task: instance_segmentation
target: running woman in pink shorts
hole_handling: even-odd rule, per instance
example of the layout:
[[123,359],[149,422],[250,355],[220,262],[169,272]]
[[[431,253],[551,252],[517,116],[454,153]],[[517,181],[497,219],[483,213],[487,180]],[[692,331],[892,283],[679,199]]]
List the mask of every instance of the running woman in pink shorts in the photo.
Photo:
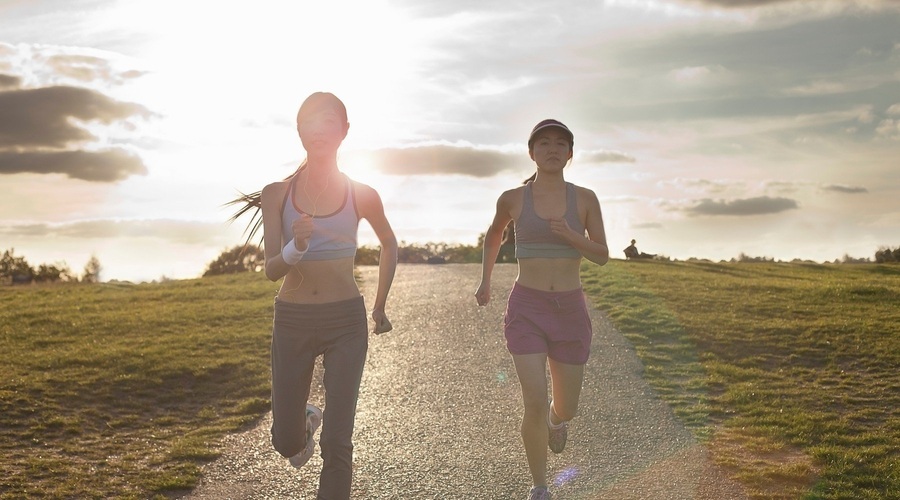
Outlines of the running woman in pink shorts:
[[[522,390],[524,409],[521,430],[527,459],[533,482],[528,498],[532,500],[551,499],[547,484],[547,447],[556,453],[562,452],[566,443],[568,423],[577,413],[585,363],[589,357],[592,329],[580,280],[580,268],[582,257],[603,266],[608,261],[609,252],[599,203],[594,191],[564,181],[564,169],[573,157],[573,134],[562,122],[544,119],[534,127],[528,141],[529,156],[536,164],[537,172],[525,185],[503,192],[496,203],[496,213],[485,237],[484,246],[482,280],[475,294],[478,305],[489,303],[491,274],[499,251],[504,230],[510,221],[514,221],[515,249],[519,273],[509,297],[504,323],[508,349],[512,356]],[[546,373],[548,364],[553,395],[549,405]]]

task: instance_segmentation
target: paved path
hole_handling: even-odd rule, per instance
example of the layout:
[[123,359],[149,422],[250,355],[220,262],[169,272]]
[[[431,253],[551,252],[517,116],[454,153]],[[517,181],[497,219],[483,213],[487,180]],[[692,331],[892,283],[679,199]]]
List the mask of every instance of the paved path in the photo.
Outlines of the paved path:
[[[353,499],[523,499],[531,483],[519,434],[520,391],[511,360],[506,350],[501,328],[505,300],[516,274],[515,264],[497,265],[493,282],[493,299],[489,307],[479,308],[472,297],[480,276],[480,265],[400,265],[387,309],[395,331],[372,338],[359,401],[355,440]],[[592,311],[595,333],[591,358],[586,368],[580,415],[571,425],[566,451],[550,457],[549,468],[555,499],[675,500],[684,499],[741,499],[748,498],[707,459],[707,455],[641,377],[642,366],[630,345],[598,311]],[[186,500],[313,498],[322,461],[318,454],[301,470],[294,469],[272,449],[269,440],[270,413],[253,430],[227,438],[224,456],[204,468],[204,480]],[[361,271],[368,306],[373,299],[377,268],[363,267]],[[311,402],[322,402],[322,388],[314,384]]]

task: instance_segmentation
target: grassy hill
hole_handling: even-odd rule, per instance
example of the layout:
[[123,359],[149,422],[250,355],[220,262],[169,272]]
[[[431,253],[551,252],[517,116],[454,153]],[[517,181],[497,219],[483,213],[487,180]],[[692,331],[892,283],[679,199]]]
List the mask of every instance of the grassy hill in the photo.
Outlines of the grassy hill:
[[276,287],[258,273],[142,285],[70,284],[0,288],[0,351],[5,356],[0,371],[0,498],[146,498],[191,487],[198,477],[199,465],[215,457],[217,439],[264,415],[269,406],[269,373],[268,362],[271,309]]
[[585,266],[584,283],[596,306],[607,312],[618,329],[634,344],[645,367],[645,376],[699,438],[706,441],[717,461],[731,471],[756,498],[865,499],[900,497],[900,266],[761,263],[699,263],[636,261],[618,262],[603,268]]
[[[748,487],[756,498],[900,498],[900,266],[747,263],[613,262],[603,267],[585,265],[583,276],[587,292],[635,346],[645,365],[645,376],[690,429],[710,446],[716,459]],[[0,288],[0,498],[168,498],[184,492],[197,482],[200,465],[216,457],[220,437],[252,424],[269,409],[269,338],[275,285],[259,274],[246,274],[149,284],[45,285]]]

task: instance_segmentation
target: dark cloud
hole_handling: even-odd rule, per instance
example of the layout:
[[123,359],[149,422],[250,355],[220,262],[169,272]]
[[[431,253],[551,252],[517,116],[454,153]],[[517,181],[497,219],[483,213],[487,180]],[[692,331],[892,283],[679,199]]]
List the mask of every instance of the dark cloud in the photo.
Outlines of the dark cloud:
[[[385,173],[395,175],[446,175],[455,174],[482,178],[493,176],[503,171],[531,170],[535,167],[525,151],[517,152],[508,152],[465,146],[442,144],[431,145],[401,148],[390,148],[373,151],[367,154],[379,170]],[[580,154],[577,161],[598,163],[605,162],[635,162],[634,158],[624,153],[613,151],[594,151]]]
[[49,174],[54,173],[64,174],[72,178],[95,182],[113,182],[122,180],[132,175],[145,175],[148,171],[140,158],[120,149],[114,149],[103,151],[40,151],[24,152],[0,151],[0,174],[31,173]]
[[13,75],[4,74],[0,74],[0,89],[4,89],[17,88],[21,85],[21,78]]
[[798,0],[682,0],[676,3],[696,4],[720,7],[739,8],[764,6],[767,5],[779,4],[798,3]]
[[467,147],[447,145],[430,145],[416,147],[383,149],[375,151],[370,154],[376,165],[382,172],[395,175],[427,175],[458,174],[476,177],[489,177],[501,172],[528,166],[527,162],[531,161],[525,153],[513,154]]
[[[896,64],[892,59],[900,13],[889,10],[878,12],[859,12],[854,15],[829,16],[757,29],[731,32],[677,32],[618,45],[614,57],[623,77],[605,82],[616,90],[626,90],[624,102],[588,102],[584,109],[592,115],[616,122],[635,120],[674,120],[814,114],[862,106],[887,107],[895,102],[900,88],[895,76]],[[659,79],[635,80],[648,75],[664,75],[680,68],[705,68],[723,68],[729,77],[718,82],[715,73],[709,75],[716,84],[673,88],[671,82]],[[834,84],[829,91],[815,90],[819,82]]]
[[[778,4],[821,4],[823,0],[678,0],[674,3],[679,3],[731,8],[736,8],[759,7]],[[896,5],[896,0],[882,0],[869,2],[873,4],[880,4],[886,6]],[[853,2],[846,2],[849,4]]]
[[[142,105],[117,100],[100,91],[89,88],[92,84],[115,85],[144,74],[137,70],[119,70],[114,60],[90,54],[61,53],[60,47],[22,44],[14,45],[0,43],[0,59],[11,61],[5,67],[0,60],[0,175],[21,173],[64,174],[71,178],[97,182],[115,182],[133,175],[145,175],[147,170],[141,159],[132,151],[117,146],[128,139],[116,135],[123,131],[134,132],[140,120],[157,116]],[[59,84],[48,86],[37,86],[31,81],[35,79],[47,81],[78,81],[77,85]],[[115,128],[109,134],[97,126]],[[24,9],[27,2],[16,4]],[[94,0],[72,0],[76,2]]]
[[[421,15],[450,15],[448,11],[477,13],[457,19],[466,26],[466,37],[445,37],[434,43],[434,56],[419,66],[424,83],[445,90],[426,113],[430,121],[442,124],[442,129],[421,134],[450,141],[471,140],[472,123],[507,121],[522,115],[522,103],[539,102],[554,112],[569,111],[572,125],[580,124],[587,133],[604,133],[607,127],[638,122],[677,122],[700,120],[811,116],[868,106],[878,110],[896,103],[900,85],[896,78],[896,33],[900,15],[895,9],[836,8],[833,14],[810,15],[812,3],[807,1],[806,15],[764,19],[749,25],[723,23],[706,30],[701,22],[691,29],[651,30],[632,36],[596,37],[604,15],[597,2],[575,2],[549,16],[531,7],[516,9],[503,18],[493,13],[494,5],[476,5],[467,1],[459,7],[429,0],[409,7]],[[479,141],[501,143],[510,139],[508,130],[479,128]],[[835,117],[827,130],[811,130],[820,133],[840,133],[856,119]],[[683,81],[672,77],[682,70],[699,70],[697,78]],[[505,88],[504,92],[478,94],[481,82],[487,88]],[[797,122],[790,133],[803,133],[811,124]],[[751,5],[739,0],[731,5]],[[597,73],[596,68],[616,69]]]
[[868,193],[868,189],[864,187],[855,186],[835,185],[826,185],[821,188],[826,191],[830,191],[834,192],[851,194]]
[[765,196],[745,199],[729,200],[718,200],[706,199],[700,200],[695,206],[685,209],[691,215],[702,216],[706,215],[715,216],[721,215],[728,216],[747,216],[773,214],[799,208],[795,200],[787,198],[774,198]]
[[0,92],[0,108],[3,112],[0,116],[0,148],[32,148],[36,147],[49,148],[64,148],[72,143],[81,143],[95,139],[90,133],[74,124],[71,119],[75,119],[87,122],[93,121],[108,124],[134,117],[150,118],[151,114],[145,107],[137,104],[119,102],[93,90],[67,86],[56,86],[43,88],[14,90]]

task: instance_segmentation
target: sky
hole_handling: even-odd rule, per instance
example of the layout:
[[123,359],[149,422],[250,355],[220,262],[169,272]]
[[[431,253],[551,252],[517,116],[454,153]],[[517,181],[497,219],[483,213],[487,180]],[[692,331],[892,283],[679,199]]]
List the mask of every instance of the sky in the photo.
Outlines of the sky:
[[[575,156],[565,172],[567,180],[594,190],[600,200],[611,256],[618,259],[633,237],[639,250],[679,259],[729,260],[742,254],[788,261],[873,257],[878,248],[900,247],[900,0],[598,0],[544,1],[332,0],[327,2],[159,0],[0,0],[0,250],[12,249],[31,264],[64,264],[79,274],[92,255],[102,263],[101,280],[147,281],[198,277],[223,250],[242,243],[246,219],[230,225],[227,201],[289,175],[305,157],[293,122],[300,103],[313,91],[333,91],[347,106],[351,129],[339,153],[339,165],[346,174],[379,190],[397,238],[406,243],[444,242],[474,245],[490,223],[499,193],[517,186],[535,170],[525,145],[532,126],[544,118],[560,119],[573,131]],[[363,221],[359,244],[376,245],[373,231]]]

